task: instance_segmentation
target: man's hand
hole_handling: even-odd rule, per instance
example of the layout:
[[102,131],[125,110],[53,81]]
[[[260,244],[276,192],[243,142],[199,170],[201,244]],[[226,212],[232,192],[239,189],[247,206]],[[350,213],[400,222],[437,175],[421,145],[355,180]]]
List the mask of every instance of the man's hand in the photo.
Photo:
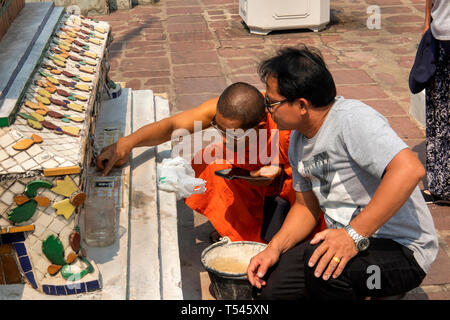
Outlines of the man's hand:
[[266,249],[261,252],[257,255],[253,257],[250,261],[247,271],[248,280],[252,286],[255,286],[260,289],[261,287],[266,285],[266,282],[262,279],[265,275],[268,269],[275,264],[278,260],[280,255],[279,251],[273,248],[269,244]]
[[320,246],[316,248],[308,263],[308,267],[313,267],[318,262],[314,273],[317,278],[323,275],[323,280],[328,280],[331,275],[336,278],[340,275],[348,262],[351,259],[358,253],[355,243],[348,233],[343,229],[328,229],[316,234],[310,243],[313,245],[323,241]]
[[96,159],[96,165],[98,169],[102,171],[103,176],[107,176],[114,166],[118,167],[121,166],[127,162],[132,148],[128,145],[127,141],[123,138],[119,138],[119,140],[115,143],[102,149],[101,153]]
[[251,171],[250,174],[253,177],[258,177],[260,176],[270,178],[270,180],[264,181],[247,181],[251,184],[255,186],[267,186],[271,184],[276,177],[280,175],[282,171],[281,167],[273,165],[268,165],[270,166],[264,166],[257,170]]

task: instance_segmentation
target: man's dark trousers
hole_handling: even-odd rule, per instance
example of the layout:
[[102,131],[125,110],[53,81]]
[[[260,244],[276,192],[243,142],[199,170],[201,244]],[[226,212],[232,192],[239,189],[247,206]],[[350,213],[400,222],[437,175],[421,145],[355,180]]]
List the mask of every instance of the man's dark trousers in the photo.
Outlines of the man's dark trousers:
[[307,241],[299,244],[281,256],[277,264],[269,269],[265,278],[267,285],[261,290],[260,299],[281,299],[285,300],[298,299],[356,300],[368,297],[383,297],[401,294],[419,286],[426,275],[414,258],[412,250],[389,239],[371,238],[369,248],[359,253],[348,262],[344,270],[338,278],[334,279],[330,276],[328,281],[314,277],[315,266],[310,268],[307,264],[314,251],[320,244],[312,245]]

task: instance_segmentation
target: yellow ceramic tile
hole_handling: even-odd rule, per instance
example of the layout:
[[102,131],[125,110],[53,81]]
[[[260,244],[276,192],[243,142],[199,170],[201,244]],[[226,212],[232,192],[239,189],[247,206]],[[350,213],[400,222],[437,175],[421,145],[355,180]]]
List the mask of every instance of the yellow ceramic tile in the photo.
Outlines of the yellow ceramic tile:
[[93,28],[95,29],[95,30],[101,33],[106,33],[106,30],[103,28],[97,26]]
[[41,109],[37,110],[36,109],[36,113],[40,114],[38,115],[46,116],[48,112],[48,111]]
[[59,215],[63,215],[67,221],[68,221],[74,212],[76,207],[74,206],[70,203],[70,199],[64,199],[64,200],[57,202],[52,205],[52,208],[56,209],[56,214]]
[[27,150],[29,148],[35,143],[33,139],[23,139],[18,142],[12,147],[14,150],[21,151]]
[[79,112],[83,112],[84,111],[84,107],[81,105],[74,103],[71,103],[67,104],[67,107],[72,110]]
[[87,101],[88,100],[87,97],[80,95],[75,95],[74,97],[79,100],[82,101]]
[[59,44],[58,46],[61,50],[70,51],[70,46],[62,44]]
[[69,117],[69,120],[79,123],[84,122],[85,119],[81,117]]
[[66,133],[67,134],[74,136],[78,136],[79,135],[80,129],[76,127],[68,126],[61,126],[62,131]]
[[37,121],[29,119],[27,119],[27,122],[29,126],[35,129],[40,130],[43,128],[41,123]]
[[51,96],[51,94],[47,91],[41,88],[37,90],[37,93],[42,96],[48,98],[52,97]]
[[85,60],[86,64],[93,66],[96,66],[97,64],[98,63],[93,61],[87,60]]
[[32,102],[28,100],[26,100],[24,104],[26,106],[30,108],[35,110],[38,109],[39,109],[39,108],[38,104]]
[[51,102],[50,101],[48,98],[37,95],[36,97],[35,95],[35,99],[40,102],[41,102],[45,105],[50,105]]
[[92,82],[92,79],[90,77],[84,76],[79,76],[79,79],[85,82]]
[[49,108],[44,105],[43,103],[39,103],[38,106],[38,108],[43,110],[47,112],[49,111]]
[[64,179],[65,180],[60,179],[56,181],[56,186],[51,189],[52,192],[68,197],[70,197],[74,192],[78,191],[78,189],[76,185],[69,175],[66,175]]
[[31,112],[30,115],[34,117],[37,121],[41,122],[45,120],[45,117],[40,114],[36,112]]
[[92,89],[91,88],[89,85],[83,84],[76,84],[75,87],[76,89],[88,92]]
[[82,171],[81,170],[79,166],[71,166],[69,167],[64,167],[52,168],[44,169],[44,176],[59,176],[73,174],[78,174]]
[[85,51],[84,54],[85,55],[94,59],[98,58],[97,57],[97,54],[96,53],[88,52],[90,51]]
[[101,43],[99,39],[93,38],[89,38],[89,42],[99,45],[101,44],[99,43]]
[[94,68],[86,66],[80,66],[79,70],[83,72],[89,73],[92,74],[95,72],[94,69]]
[[51,83],[57,85],[59,85],[59,81],[56,79],[52,77],[48,76],[45,78]]
[[63,61],[57,60],[53,60],[53,61],[56,65],[61,67],[65,67],[65,63]]

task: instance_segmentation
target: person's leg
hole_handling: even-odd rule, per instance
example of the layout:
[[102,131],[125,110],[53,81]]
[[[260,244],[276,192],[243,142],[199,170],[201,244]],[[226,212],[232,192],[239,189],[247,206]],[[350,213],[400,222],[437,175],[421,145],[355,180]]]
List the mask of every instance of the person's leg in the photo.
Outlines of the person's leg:
[[448,132],[449,128],[448,123],[448,114],[450,79],[450,59],[446,57],[445,50],[442,44],[438,47],[439,53],[435,74],[430,84],[426,89],[426,169],[428,186],[431,196],[432,202],[440,202],[447,203],[450,199],[449,168],[448,157],[449,147]]
[[362,299],[367,296],[378,297],[391,296],[404,293],[420,285],[425,275],[423,271],[414,259],[412,251],[390,239],[376,239],[372,238],[370,247],[365,251],[361,252],[349,261],[341,275],[336,279],[331,278],[327,281],[314,276],[315,266],[311,268],[306,265],[308,261],[315,249],[319,244],[314,246],[308,245],[305,249],[305,285],[306,291],[312,299]]
[[267,274],[264,278],[267,283],[261,290],[260,295],[256,298],[267,300],[286,300],[303,299],[305,298],[304,287],[304,265],[303,261],[304,249],[306,244],[305,242],[299,244],[280,256],[280,259],[277,264],[268,270]]

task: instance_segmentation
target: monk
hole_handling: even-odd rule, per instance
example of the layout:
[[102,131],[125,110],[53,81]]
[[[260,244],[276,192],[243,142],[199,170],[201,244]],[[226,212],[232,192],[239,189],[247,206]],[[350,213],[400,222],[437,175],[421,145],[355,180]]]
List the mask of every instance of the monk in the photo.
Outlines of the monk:
[[[261,236],[264,202],[267,197],[278,194],[292,205],[295,201],[295,193],[292,187],[292,173],[289,163],[288,154],[290,131],[280,131],[265,108],[264,95],[256,88],[246,83],[238,82],[226,88],[220,97],[208,100],[197,107],[147,125],[127,136],[121,138],[115,143],[103,149],[96,161],[97,166],[106,176],[114,166],[121,166],[128,161],[131,150],[136,147],[153,146],[172,140],[174,131],[182,128],[193,134],[196,121],[201,123],[201,129],[213,128],[222,135],[221,143],[209,146],[200,151],[202,162],[197,155],[192,159],[192,166],[197,177],[206,181],[206,193],[189,196],[185,201],[190,208],[206,216],[221,237],[226,236],[233,241],[247,241],[268,242]],[[252,181],[241,179],[228,180],[215,174],[216,171],[229,168],[239,168],[247,171],[252,176],[256,177],[260,176],[269,178],[265,181]],[[322,229],[325,225],[322,219],[312,234]],[[207,151],[208,157],[204,156]]]

